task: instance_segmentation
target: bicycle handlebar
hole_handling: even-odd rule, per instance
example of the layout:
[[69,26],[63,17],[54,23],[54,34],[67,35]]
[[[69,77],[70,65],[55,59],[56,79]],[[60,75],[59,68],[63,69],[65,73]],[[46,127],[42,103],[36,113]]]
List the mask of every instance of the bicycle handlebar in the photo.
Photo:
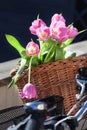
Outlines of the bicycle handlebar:
[[[36,109],[31,109],[28,105],[27,109],[29,108],[29,109],[29,111],[26,111],[30,113],[27,113],[28,115],[28,117],[17,125],[13,127],[10,127],[6,130],[18,130],[21,128],[19,127],[25,124],[25,128],[21,129],[22,130],[75,130],[75,129],[78,125],[78,123],[82,117],[83,114],[85,114],[83,113],[87,111],[87,102],[86,100],[82,108],[73,116],[62,115],[58,115],[51,117],[47,119],[46,118],[46,112],[45,108],[44,111],[36,111]],[[35,108],[35,105],[33,104],[39,104],[39,101],[38,103],[34,102],[32,103]],[[30,112],[30,109],[31,111],[32,112]],[[31,113],[32,113],[33,114],[29,114]],[[23,107],[25,108],[27,107],[25,107]],[[35,110],[33,111],[31,110]],[[41,105],[41,102],[40,103]],[[42,103],[43,105],[43,102]],[[65,129],[66,128],[68,129]]]
[[[48,109],[47,110],[47,106],[46,102],[43,101],[45,100],[39,101],[41,100],[37,101],[31,102],[25,104],[24,107],[24,108],[26,112],[28,117],[26,117],[26,119],[22,121],[18,124],[8,128],[7,130],[21,130],[20,129],[21,125],[22,127],[24,124],[25,128],[21,129],[22,130],[35,130],[33,129],[38,130],[75,130],[75,129],[77,126],[79,122],[87,110],[87,101],[85,101],[83,106],[81,108],[75,115],[71,117],[71,116],[68,115],[70,114],[64,115],[60,115],[62,116],[57,115],[55,116],[51,115],[53,116],[48,118],[50,119],[46,119],[46,117],[49,112],[49,111],[53,111],[55,109],[56,105],[55,104],[52,108]],[[80,101],[76,104],[75,103],[75,108],[79,105],[82,100]],[[85,95],[83,98],[84,100]],[[71,112],[73,110],[72,108]],[[66,128],[68,129],[65,129]]]

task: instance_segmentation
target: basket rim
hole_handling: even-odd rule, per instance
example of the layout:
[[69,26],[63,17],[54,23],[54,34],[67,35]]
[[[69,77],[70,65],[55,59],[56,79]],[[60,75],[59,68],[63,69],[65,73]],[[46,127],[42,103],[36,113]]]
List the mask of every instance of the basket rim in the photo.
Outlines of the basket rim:
[[[87,57],[87,55],[79,55],[81,56],[77,56],[72,58],[62,59],[64,60],[59,60],[47,63],[38,65],[39,66],[34,66],[31,68],[31,72],[33,69],[35,71],[39,68],[43,68],[44,66],[47,67],[52,64],[56,65],[54,64],[58,63],[62,63],[60,62],[65,63],[68,61],[68,63],[71,61],[77,61],[77,59],[86,59]],[[28,69],[28,67],[25,67],[22,73],[19,77],[20,80],[26,73],[27,75]],[[11,78],[12,76],[13,78],[18,69],[18,67],[15,68],[10,71]]]

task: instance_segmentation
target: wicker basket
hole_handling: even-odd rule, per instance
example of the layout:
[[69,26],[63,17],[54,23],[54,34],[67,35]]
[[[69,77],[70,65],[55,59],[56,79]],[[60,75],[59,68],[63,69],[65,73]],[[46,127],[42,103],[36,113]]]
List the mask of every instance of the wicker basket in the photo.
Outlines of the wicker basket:
[[[78,91],[76,89],[77,83],[76,85],[75,77],[76,73],[77,73],[79,68],[83,67],[87,67],[87,56],[78,56],[78,57],[62,60],[61,60],[54,62],[49,63],[40,65],[38,67],[34,67],[32,68],[31,77],[31,83],[35,85],[37,88],[38,93],[39,97],[40,98],[44,98],[45,96],[54,95],[60,95],[64,97],[65,112],[67,113],[77,101],[75,96]],[[21,90],[23,87],[27,82],[27,77],[28,71],[26,68],[21,75],[17,83],[18,89],[20,94]],[[30,100],[24,99],[23,102],[25,103],[29,101]],[[12,77],[13,76],[15,72],[12,73]]]

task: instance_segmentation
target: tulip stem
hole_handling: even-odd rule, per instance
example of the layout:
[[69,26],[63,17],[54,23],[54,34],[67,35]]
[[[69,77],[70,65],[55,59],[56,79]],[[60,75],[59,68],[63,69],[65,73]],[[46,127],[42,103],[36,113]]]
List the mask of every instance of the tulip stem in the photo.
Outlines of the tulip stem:
[[28,83],[30,83],[30,79],[31,69],[31,65],[33,57],[32,56],[29,63],[28,72]]

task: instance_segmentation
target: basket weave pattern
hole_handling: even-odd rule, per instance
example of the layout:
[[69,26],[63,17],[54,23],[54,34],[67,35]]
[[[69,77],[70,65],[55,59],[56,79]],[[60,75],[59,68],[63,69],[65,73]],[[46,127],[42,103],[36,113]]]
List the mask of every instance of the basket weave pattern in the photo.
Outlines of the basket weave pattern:
[[[64,97],[65,112],[67,113],[77,101],[75,96],[77,92],[78,93],[79,93],[76,89],[77,83],[76,85],[75,77],[77,73],[79,68],[83,67],[87,67],[87,56],[80,56],[70,59],[59,60],[59,61],[49,63],[40,65],[37,67],[33,67],[31,73],[31,83],[35,85],[37,88],[39,98],[44,98],[45,96],[54,95],[60,95]],[[27,82],[28,76],[27,78],[28,71],[26,68],[23,73],[21,75],[17,83],[18,89],[20,94],[21,90],[23,87]],[[23,102],[25,103],[29,101],[30,100],[24,99]]]

